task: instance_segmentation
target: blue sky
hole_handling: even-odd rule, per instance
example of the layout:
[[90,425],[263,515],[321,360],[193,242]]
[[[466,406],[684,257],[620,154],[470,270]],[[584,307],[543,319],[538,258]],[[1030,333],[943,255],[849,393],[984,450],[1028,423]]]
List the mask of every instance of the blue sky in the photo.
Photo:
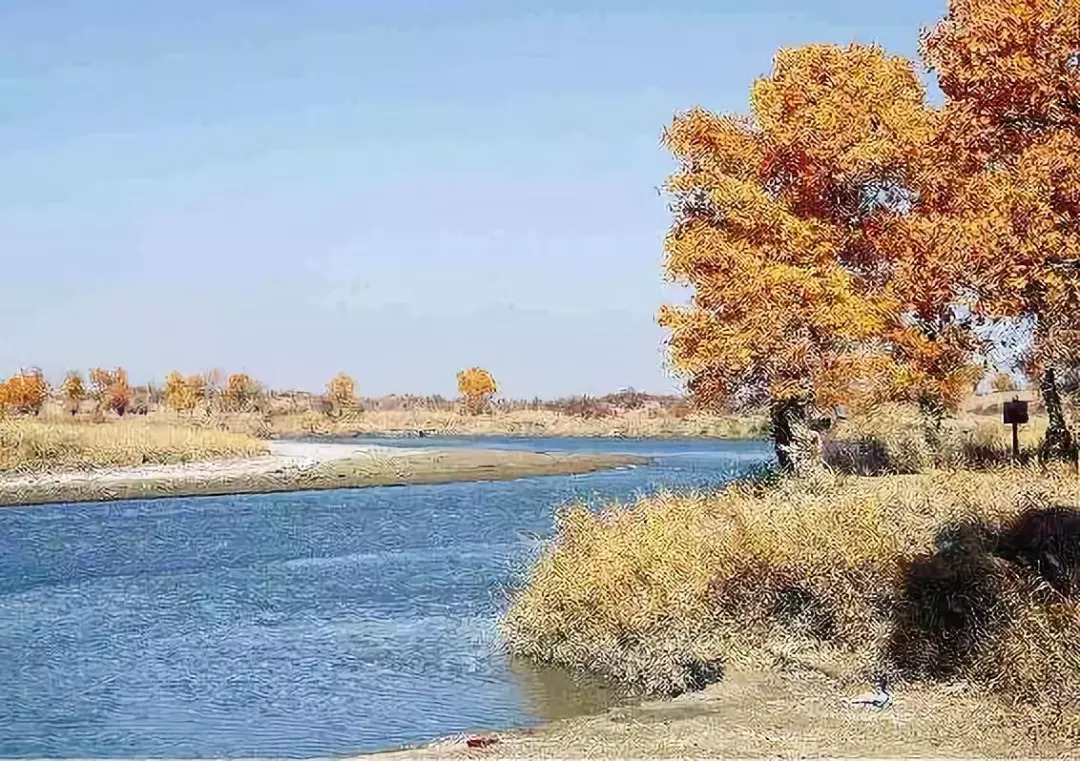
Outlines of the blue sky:
[[328,0],[290,1],[1,0],[0,10],[0,245],[0,373],[35,364],[54,377],[68,368],[123,364],[135,381],[204,369],[245,370],[273,386],[318,389],[338,370],[350,372],[364,393],[453,393],[455,371],[476,363],[491,369],[508,396],[594,394],[629,386],[661,393],[678,388],[664,370],[663,333],[653,322],[658,305],[681,295],[661,280],[661,240],[670,219],[656,189],[673,166],[658,138],[675,111],[698,105],[719,111],[745,111],[750,82],[769,71],[777,47],[812,42],[876,42],[914,59],[919,30],[944,12],[944,0],[903,2],[604,2],[600,0]]

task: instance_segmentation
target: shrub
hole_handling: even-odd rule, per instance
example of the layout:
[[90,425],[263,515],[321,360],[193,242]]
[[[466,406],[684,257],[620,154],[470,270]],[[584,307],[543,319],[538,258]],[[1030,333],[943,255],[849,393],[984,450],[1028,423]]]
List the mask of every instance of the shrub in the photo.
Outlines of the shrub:
[[1046,570],[1049,556],[1060,552],[1061,577],[1075,578],[1077,557],[1062,549],[1075,542],[1076,514],[1047,506],[1074,494],[1073,478],[1065,469],[1044,472],[1012,469],[979,473],[936,471],[915,476],[852,477],[821,474],[805,481],[785,480],[733,485],[716,494],[661,495],[595,510],[579,504],[560,511],[555,540],[531,571],[527,587],[515,596],[500,626],[513,653],[571,668],[602,673],[650,693],[670,693],[693,688],[703,664],[770,661],[772,652],[811,649],[843,657],[857,675],[885,667],[913,677],[965,678],[1013,698],[1052,704],[1063,712],[1080,710],[1074,688],[1080,669],[1074,644],[1080,634],[1080,602],[1072,589]]
[[[947,418],[936,429],[914,408],[893,403],[839,422],[825,438],[823,453],[827,464],[843,473],[866,475],[889,473],[916,473],[931,467],[959,467],[988,468],[1008,464],[1011,460],[1011,431],[1000,423],[971,416]],[[1045,427],[1045,419],[1033,419],[1030,424],[1020,429],[1021,461],[1027,462],[1034,458]]]
[[564,402],[559,405],[559,411],[563,414],[586,419],[599,419],[611,417],[615,414],[615,410],[609,405],[589,396],[584,395]]

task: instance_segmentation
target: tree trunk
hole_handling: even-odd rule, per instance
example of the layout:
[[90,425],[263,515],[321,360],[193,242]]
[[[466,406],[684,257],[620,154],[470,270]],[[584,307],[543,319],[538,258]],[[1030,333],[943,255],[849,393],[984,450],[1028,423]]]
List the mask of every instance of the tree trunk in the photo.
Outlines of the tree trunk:
[[786,473],[803,474],[815,458],[815,443],[818,435],[809,426],[810,408],[809,400],[805,398],[774,400],[770,412],[774,447],[780,469]]
[[941,431],[946,414],[946,409],[940,398],[931,394],[922,394],[919,399],[918,404],[922,417],[924,439],[929,446],[936,449],[939,445]]
[[1039,459],[1043,462],[1051,460],[1074,460],[1076,453],[1075,445],[1065,418],[1054,369],[1048,367],[1041,376],[1040,385],[1043,403],[1049,419],[1047,430],[1039,451]]

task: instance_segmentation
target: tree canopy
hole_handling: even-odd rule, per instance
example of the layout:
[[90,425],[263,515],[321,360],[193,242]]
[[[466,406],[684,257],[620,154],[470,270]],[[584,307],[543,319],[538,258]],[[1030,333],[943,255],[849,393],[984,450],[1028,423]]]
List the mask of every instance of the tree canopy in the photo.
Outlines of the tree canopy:
[[976,358],[987,348],[975,326],[1005,320],[1035,326],[1029,368],[1040,372],[1052,428],[1066,430],[1059,443],[1071,447],[1055,389],[1054,368],[1074,364],[1080,323],[1080,0],[950,0],[945,17],[923,34],[923,56],[947,97],[941,109],[929,106],[913,64],[874,45],[813,45],[779,50],[771,73],[751,86],[748,115],[719,115],[697,108],[677,116],[663,138],[680,165],[666,184],[675,221],[665,242],[667,276],[692,288],[690,305],[663,307],[659,321],[669,329],[672,365],[701,401],[727,405],[750,401],[772,405],[779,446],[808,408],[896,399],[914,401],[938,415],[956,407],[982,374]]
[[[940,115],[926,104],[924,90],[910,61],[886,54],[878,45],[815,45],[779,51],[771,75],[753,83],[749,116],[721,116],[698,108],[677,116],[664,138],[680,166],[667,182],[675,220],[665,243],[667,275],[694,289],[690,305],[663,307],[659,321],[669,329],[672,363],[698,398],[716,404],[767,402],[777,411],[802,417],[808,408],[877,399],[885,395],[931,396],[946,404],[959,400],[958,388],[970,389],[972,344],[954,318],[952,278],[929,290],[920,286],[930,267],[945,271],[957,262],[938,262],[923,248],[913,253],[897,244],[902,230],[911,238],[920,228],[908,220],[916,215],[931,174],[930,150],[940,131]],[[799,422],[773,420],[780,427]]]

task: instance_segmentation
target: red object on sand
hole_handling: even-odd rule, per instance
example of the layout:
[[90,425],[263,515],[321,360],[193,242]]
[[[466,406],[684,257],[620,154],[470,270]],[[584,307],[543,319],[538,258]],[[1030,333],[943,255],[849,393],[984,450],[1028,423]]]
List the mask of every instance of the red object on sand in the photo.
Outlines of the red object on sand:
[[480,747],[484,747],[498,743],[499,741],[498,737],[488,735],[490,736],[475,736],[467,738],[466,742],[467,746],[473,748]]

